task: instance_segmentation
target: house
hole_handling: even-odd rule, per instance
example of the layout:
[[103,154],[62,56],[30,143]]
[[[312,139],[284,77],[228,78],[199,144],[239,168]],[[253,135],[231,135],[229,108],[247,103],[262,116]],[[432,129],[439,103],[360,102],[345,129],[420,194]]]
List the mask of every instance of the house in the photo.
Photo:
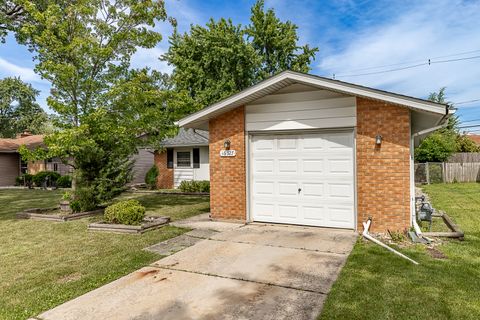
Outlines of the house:
[[46,160],[26,162],[22,160],[17,150],[24,144],[27,148],[33,149],[43,145],[43,135],[33,135],[29,132],[25,132],[20,134],[14,139],[0,139],[0,186],[14,186],[16,177],[17,177],[25,173],[34,174],[43,171],[55,171],[62,175],[67,174],[71,172],[71,168],[60,161],[60,159],[56,158]]
[[157,179],[157,188],[164,189],[177,188],[183,180],[210,180],[209,163],[209,135],[208,131],[197,129],[180,129],[178,134],[174,137],[164,139],[161,144],[165,148],[161,151],[156,151],[154,155],[154,160],[159,172]]
[[473,141],[479,146],[480,146],[480,135],[478,134],[468,134],[467,137],[469,138]]
[[[363,222],[372,217],[372,231],[401,230],[410,228],[414,220],[415,210],[414,201],[413,152],[419,138],[442,126],[452,111],[446,105],[331,79],[289,71],[285,71],[178,121],[179,127],[209,131],[210,197],[212,218],[341,228],[361,230]],[[163,155],[158,164],[167,164],[167,156]],[[187,155],[181,156],[191,160]]]

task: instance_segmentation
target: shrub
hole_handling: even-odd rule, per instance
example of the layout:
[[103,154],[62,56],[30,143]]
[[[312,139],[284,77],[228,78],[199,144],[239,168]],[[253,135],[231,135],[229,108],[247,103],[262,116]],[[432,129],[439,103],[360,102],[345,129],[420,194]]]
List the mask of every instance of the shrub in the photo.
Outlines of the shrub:
[[145,207],[140,204],[137,200],[124,200],[109,206],[105,210],[104,217],[106,222],[133,225],[137,225],[141,223],[145,215]]
[[98,202],[96,195],[96,193],[94,189],[90,187],[82,187],[75,190],[73,197],[74,201],[71,201],[70,206],[73,212],[83,212],[95,210],[97,208]]
[[62,188],[71,188],[72,184],[72,177],[68,175],[65,175],[58,178],[56,184],[57,182],[57,187]]
[[38,187],[42,187],[45,185],[48,187],[55,185],[60,175],[59,173],[51,171],[41,171],[34,175],[32,179],[33,183]]
[[194,180],[190,181],[182,181],[179,187],[179,189],[183,192],[201,192],[206,193],[210,192],[210,182],[205,180],[203,181],[197,181]]
[[145,182],[149,188],[154,189],[156,186],[156,182],[158,174],[158,169],[156,165],[153,165],[148,171],[146,174],[145,178]]
[[33,175],[26,173],[21,175],[17,177],[16,176],[16,181],[15,185],[20,186],[25,186],[23,185],[30,186],[32,183]]

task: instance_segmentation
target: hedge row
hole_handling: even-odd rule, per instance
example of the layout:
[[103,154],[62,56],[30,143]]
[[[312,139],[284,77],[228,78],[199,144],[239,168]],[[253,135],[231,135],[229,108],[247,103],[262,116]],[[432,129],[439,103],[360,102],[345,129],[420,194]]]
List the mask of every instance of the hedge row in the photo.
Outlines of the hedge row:
[[66,175],[62,177],[59,173],[51,171],[41,171],[34,175],[26,173],[21,175],[16,178],[16,185],[20,186],[27,185],[25,186],[47,187],[51,187],[70,188],[72,184],[72,180],[71,176]]

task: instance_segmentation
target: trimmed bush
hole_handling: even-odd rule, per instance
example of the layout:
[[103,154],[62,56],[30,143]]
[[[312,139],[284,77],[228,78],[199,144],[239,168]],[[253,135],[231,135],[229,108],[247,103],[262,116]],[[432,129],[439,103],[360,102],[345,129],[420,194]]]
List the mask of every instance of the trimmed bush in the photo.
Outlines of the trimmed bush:
[[96,193],[93,188],[86,187],[82,187],[75,190],[75,192],[73,196],[74,200],[70,202],[70,206],[73,212],[82,212],[91,211],[97,209],[98,201],[96,195]]
[[65,175],[58,178],[56,184],[57,182],[57,187],[62,188],[71,188],[72,184],[72,177],[68,175]]
[[194,192],[209,193],[210,191],[210,182],[205,180],[203,181],[197,181],[194,180],[190,181],[182,181],[179,187],[179,189],[183,192]]
[[45,185],[48,187],[54,186],[59,178],[60,178],[60,174],[56,172],[50,171],[41,171],[34,175],[32,179],[33,183],[38,187],[42,187]]
[[153,189],[156,188],[156,182],[158,174],[158,169],[156,165],[153,165],[148,171],[146,174],[145,178],[145,182],[149,188]]
[[20,186],[31,186],[33,181],[33,175],[26,173],[16,177],[16,181],[15,185]]
[[109,206],[105,210],[104,217],[105,221],[112,223],[124,224],[129,225],[137,225],[141,223],[144,218],[145,214],[145,207],[140,204],[137,200],[124,200]]

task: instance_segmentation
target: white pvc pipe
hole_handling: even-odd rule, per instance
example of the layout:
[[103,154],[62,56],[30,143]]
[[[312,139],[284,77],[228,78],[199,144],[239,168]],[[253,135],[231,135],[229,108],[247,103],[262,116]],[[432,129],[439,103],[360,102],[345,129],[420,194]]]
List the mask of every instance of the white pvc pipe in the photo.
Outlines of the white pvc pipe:
[[403,258],[408,260],[416,265],[420,264],[419,263],[394,249],[374,238],[368,232],[370,227],[371,221],[369,218],[366,223],[364,221],[363,224],[364,230],[362,234],[363,237],[379,245],[396,254]]
[[418,235],[416,236],[422,237],[422,232],[418,224],[416,219],[416,215],[414,215],[413,224],[414,229],[416,234]]

